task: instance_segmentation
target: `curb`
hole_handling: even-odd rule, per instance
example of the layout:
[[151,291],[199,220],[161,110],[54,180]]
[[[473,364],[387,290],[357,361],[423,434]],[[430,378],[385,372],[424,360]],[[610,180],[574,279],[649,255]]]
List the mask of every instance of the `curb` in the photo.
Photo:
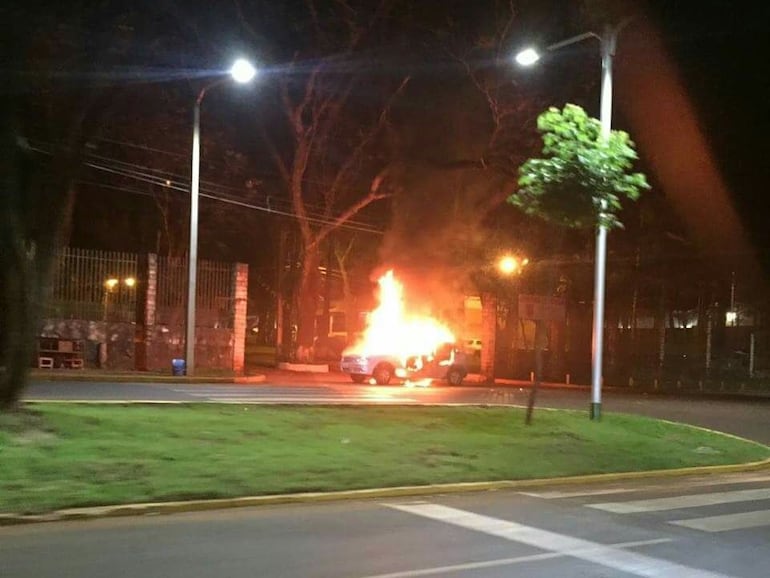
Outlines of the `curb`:
[[[770,401],[770,391],[765,392],[757,391],[722,391],[687,389],[651,389],[637,386],[633,387],[613,385],[603,385],[601,391],[621,394],[661,397],[671,397],[703,399],[748,400]],[[529,390],[533,385],[531,381],[496,378],[492,384],[481,380],[475,380],[471,378],[463,383],[469,387],[483,387],[516,388]],[[540,382],[540,389],[546,389],[590,392],[592,386],[581,384],[570,384],[551,382]]]
[[739,464],[631,472],[581,475],[558,478],[542,478],[526,480],[505,480],[486,482],[467,482],[425,485],[324,492],[312,492],[217,499],[144,503],[65,509],[39,515],[24,515],[0,514],[0,527],[48,522],[74,521],[146,515],[165,515],[177,513],[193,512],[299,503],[320,503],[325,502],[462,493],[516,489],[528,489],[549,486],[603,483],[654,478],[672,478],[685,476],[747,472],[770,468],[770,458],[761,461]]
[[34,373],[29,376],[29,382],[49,382],[53,381],[91,383],[136,383],[159,384],[240,384],[261,383],[266,380],[266,375],[262,374],[247,376],[217,377],[195,376],[139,375],[123,375],[105,374],[101,375],[77,374],[50,374]]

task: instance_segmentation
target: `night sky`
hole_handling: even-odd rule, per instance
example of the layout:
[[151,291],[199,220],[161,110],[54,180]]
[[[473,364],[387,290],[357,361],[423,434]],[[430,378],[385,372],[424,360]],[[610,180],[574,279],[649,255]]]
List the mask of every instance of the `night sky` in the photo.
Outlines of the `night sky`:
[[770,249],[770,230],[766,225],[765,198],[770,176],[770,165],[767,158],[767,137],[770,130],[770,83],[768,79],[767,55],[770,51],[770,40],[766,28],[770,12],[770,4],[763,2],[732,2],[724,0],[703,1],[657,1],[651,3],[665,44],[681,73],[702,129],[712,147],[714,158],[727,183],[740,214],[749,230],[755,246],[766,254]]
[[[770,257],[770,230],[765,223],[763,198],[770,176],[764,143],[770,126],[770,114],[767,109],[770,95],[764,54],[768,52],[768,36],[764,28],[770,14],[768,3],[757,2],[649,0],[651,19],[658,31],[670,63],[682,80],[687,101],[692,108],[693,118],[705,139],[706,150],[725,183],[728,197],[733,201],[754,247],[765,257]],[[137,64],[186,67],[195,62],[211,65],[226,61],[235,49],[264,51],[264,61],[272,64],[275,73],[280,73],[280,62],[291,54],[291,45],[272,22],[265,23],[264,42],[257,47],[238,24],[231,3],[216,8],[208,3],[179,3],[167,0],[157,6],[169,16],[142,30],[149,34],[146,54],[134,54]],[[619,40],[616,74],[617,102],[615,116],[616,125],[643,136],[643,130],[633,125],[632,101],[655,101],[659,87],[654,79],[631,92],[620,83],[629,75],[627,54],[633,52],[640,33],[633,22]],[[579,33],[583,25],[570,21],[562,2],[541,3],[539,10],[522,11],[522,18],[532,17],[519,23],[519,30],[537,27],[528,35],[551,42],[559,40],[566,34]],[[242,117],[251,95],[224,91],[212,95],[207,102],[209,122],[216,122],[214,111],[230,108]],[[595,74],[585,104],[590,109],[598,94],[598,49],[590,45],[574,49],[588,76]],[[670,195],[675,187],[656,176],[654,156],[667,149],[639,140],[643,168],[663,195]],[[229,124],[243,126],[246,135],[234,135],[236,146],[244,145],[247,155],[255,152],[248,134],[254,127],[240,121]],[[562,104],[575,93],[556,89],[552,96],[554,104]],[[449,3],[460,17],[465,11],[470,27],[472,10],[462,3]],[[183,43],[165,42],[161,31],[173,29]],[[688,164],[688,151],[677,149],[676,163]],[[698,199],[684,199],[679,206],[699,205]],[[414,3],[412,9],[425,12],[427,4]],[[89,222],[91,213],[80,211],[81,218]],[[649,122],[667,123],[665,119],[650,119]],[[440,79],[440,67],[431,73]],[[562,59],[568,61],[574,55],[566,54]]]

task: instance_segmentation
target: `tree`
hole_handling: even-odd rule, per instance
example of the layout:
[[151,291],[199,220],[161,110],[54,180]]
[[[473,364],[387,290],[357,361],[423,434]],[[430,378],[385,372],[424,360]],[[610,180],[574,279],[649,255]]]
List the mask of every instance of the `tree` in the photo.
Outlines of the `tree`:
[[[270,17],[262,13],[257,21],[261,23],[270,18],[290,23],[289,29],[297,34],[291,40],[293,54],[281,73],[272,78],[268,89],[275,88],[279,116],[259,115],[267,124],[262,129],[269,154],[281,178],[286,197],[290,200],[299,231],[301,268],[294,291],[297,331],[296,359],[304,361],[312,359],[315,334],[315,321],[320,295],[320,268],[324,244],[332,232],[345,225],[371,203],[389,196],[387,172],[389,157],[382,140],[390,124],[390,111],[409,81],[408,75],[373,69],[371,65],[376,59],[375,51],[387,35],[392,2],[386,0],[352,8],[347,2],[319,3],[308,0],[304,5],[280,7],[270,2]],[[253,32],[248,15],[242,12],[242,22]],[[276,117],[284,121],[282,125],[276,122]]]
[[[0,408],[12,407],[21,394],[33,355],[41,307],[46,300],[55,252],[70,232],[72,211],[77,196],[95,185],[83,183],[99,180],[105,213],[112,215],[111,228],[126,231],[133,212],[103,191],[123,191],[127,181],[117,176],[127,165],[114,158],[114,137],[122,141],[125,134],[104,134],[121,124],[118,109],[125,113],[122,119],[140,133],[146,128],[142,120],[155,102],[140,108],[129,96],[144,93],[150,84],[180,80],[179,66],[170,69],[165,61],[166,72],[150,68],[148,53],[159,59],[158,42],[167,42],[178,19],[164,11],[164,6],[117,3],[111,0],[77,1],[57,4],[43,0],[3,6],[0,15],[0,47],[5,58],[2,72],[3,89],[0,93]],[[97,178],[96,164],[105,165],[114,176],[111,181]],[[89,227],[102,220],[92,205],[88,207]],[[133,166],[132,175],[154,172],[158,167]],[[136,157],[123,158],[135,164]],[[190,135],[185,125],[185,141]]]
[[33,355],[40,308],[46,297],[55,249],[67,229],[74,196],[74,181],[79,160],[87,114],[96,104],[90,82],[64,83],[64,90],[56,88],[56,71],[78,71],[85,74],[88,66],[97,60],[95,50],[101,37],[86,43],[86,29],[105,6],[85,6],[50,9],[35,1],[5,10],[0,18],[2,25],[2,53],[6,56],[5,89],[0,96],[0,318],[0,410],[14,407],[25,384],[28,368]]
[[622,209],[622,199],[637,200],[642,189],[650,189],[643,173],[629,173],[637,157],[634,144],[627,133],[617,130],[612,130],[608,139],[602,139],[600,122],[588,116],[581,107],[568,103],[562,111],[552,106],[538,117],[538,130],[542,134],[544,158],[530,159],[521,166],[519,173],[519,191],[507,200],[526,213],[572,228],[586,228],[600,224],[610,228],[623,226],[617,214]]

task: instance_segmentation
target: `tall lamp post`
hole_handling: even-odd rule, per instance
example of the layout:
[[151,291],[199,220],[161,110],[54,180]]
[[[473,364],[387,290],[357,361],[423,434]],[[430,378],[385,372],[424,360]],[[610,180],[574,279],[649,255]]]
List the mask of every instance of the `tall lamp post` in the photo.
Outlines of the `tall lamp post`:
[[[605,300],[607,227],[600,218],[596,233],[592,343],[592,380],[590,414],[591,420],[599,420],[601,416],[601,394],[603,359],[603,335]],[[548,46],[545,50],[552,51],[591,38],[597,38],[600,43],[602,63],[600,110],[601,139],[608,140],[611,130],[612,106],[612,66],[618,33],[630,22],[626,20],[615,26],[606,25],[601,35],[591,32],[587,32]],[[516,62],[523,66],[533,65],[539,60],[540,54],[533,48],[526,48],[515,56]],[[602,203],[601,211],[606,211],[606,203]]]
[[195,366],[196,289],[197,281],[198,216],[199,210],[200,156],[200,118],[201,104],[208,90],[231,79],[240,84],[248,83],[254,78],[257,72],[253,65],[245,59],[238,59],[233,64],[227,77],[218,79],[208,84],[201,89],[195,101],[193,116],[193,135],[190,197],[191,201],[190,216],[190,227],[188,261],[188,288],[186,306],[185,329],[185,353],[186,375],[193,375]]

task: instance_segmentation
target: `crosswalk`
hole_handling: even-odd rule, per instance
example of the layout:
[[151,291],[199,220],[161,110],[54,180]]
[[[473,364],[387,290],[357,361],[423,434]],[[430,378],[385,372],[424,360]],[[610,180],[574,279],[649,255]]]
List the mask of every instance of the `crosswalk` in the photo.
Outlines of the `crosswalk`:
[[403,396],[399,390],[393,392],[385,391],[380,388],[359,387],[346,389],[342,392],[330,387],[313,386],[309,387],[294,386],[290,387],[260,386],[250,387],[239,386],[235,387],[191,387],[173,388],[174,392],[201,401],[228,404],[276,404],[297,403],[320,404],[381,403],[408,403],[418,401],[413,398]]
[[[469,537],[471,554],[428,565],[382,574],[370,575],[366,578],[411,578],[426,576],[520,575],[525,576],[623,576],[692,578],[767,577],[770,563],[765,546],[770,542],[770,471],[641,481],[516,493],[534,500],[519,501],[501,494],[474,497],[434,496],[432,500],[412,499],[382,502],[388,509],[427,521],[425,532],[435,533],[439,540],[463,543],[459,538],[452,538],[452,532],[460,531],[493,538],[488,555],[478,553],[476,538]],[[496,549],[503,541],[511,546]]]
[[545,553],[482,562],[449,566],[388,574],[369,578],[402,578],[432,575],[446,575],[458,571],[478,570],[495,566],[511,566],[515,564],[546,560],[556,557],[570,557],[622,572],[623,574],[651,578],[666,576],[681,578],[727,578],[724,574],[695,568],[672,561],[629,550],[641,546],[648,546],[668,542],[666,538],[610,544],[605,544],[508,520],[434,503],[414,501],[407,503],[386,504],[389,508],[435,521],[546,551]]
[[[581,506],[615,515],[628,516],[641,516],[654,515],[660,517],[666,524],[712,533],[761,528],[766,528],[770,533],[770,474],[743,474],[693,480],[678,485],[675,481],[646,485],[633,485],[626,487],[588,488],[584,490],[535,492],[521,492],[527,496],[549,500],[577,500]],[[612,496],[614,501],[600,501],[607,496]],[[640,497],[639,494],[651,494],[655,497]],[[738,486],[724,490],[725,485]],[[625,494],[628,499],[617,499]]]

